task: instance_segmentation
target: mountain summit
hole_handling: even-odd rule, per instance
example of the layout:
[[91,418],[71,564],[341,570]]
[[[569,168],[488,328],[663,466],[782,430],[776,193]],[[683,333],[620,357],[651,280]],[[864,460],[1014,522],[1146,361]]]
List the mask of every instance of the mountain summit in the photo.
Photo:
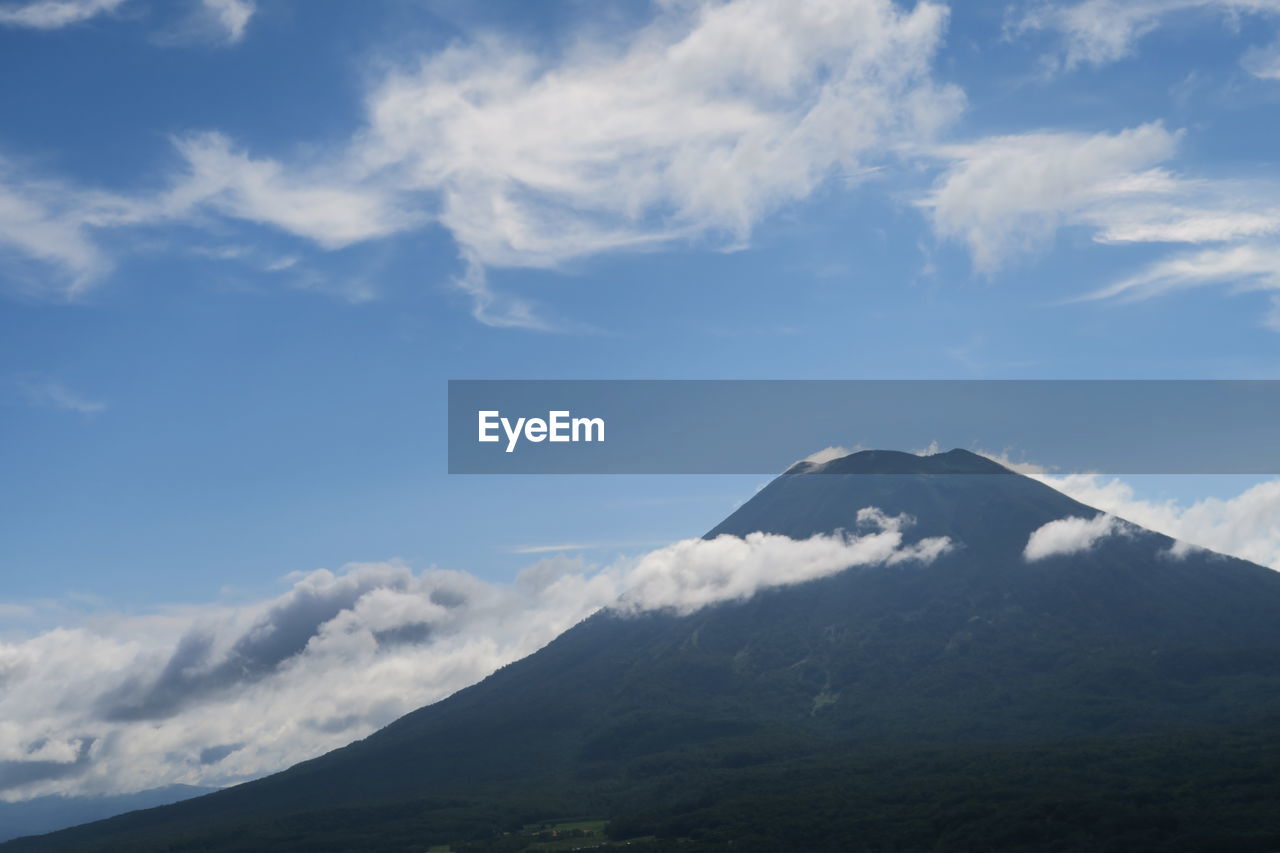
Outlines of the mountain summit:
[[[706,535],[772,533],[799,539],[856,528],[861,509],[902,517],[908,541],[946,535],[955,547],[932,562],[857,568],[692,612],[598,613],[527,658],[350,746],[266,778],[198,799],[3,846],[0,850],[405,850],[468,840],[474,850],[519,850],[522,836],[502,836],[523,824],[568,815],[605,816],[615,837],[653,837],[648,849],[1258,849],[1280,843],[1280,819],[1269,807],[1280,789],[1280,575],[1255,564],[1195,549],[1101,513],[977,454],[956,450],[930,456],[868,450],[818,465],[798,462]],[[1069,546],[1032,553],[1031,538],[1059,523],[1096,532]]]
[[998,540],[1020,549],[1035,528],[1065,517],[1094,517],[1098,512],[1036,481],[1016,474],[993,460],[958,448],[945,453],[921,456],[895,451],[862,451],[818,465],[803,462],[795,464],[706,535],[712,537],[723,534],[742,536],[757,530],[800,538],[850,527],[858,510],[873,505],[889,515],[906,514],[916,521],[912,529],[921,536],[950,535],[967,547],[988,551]]
[[963,449],[956,448],[946,452],[919,455],[901,451],[887,450],[868,450],[855,452],[821,463],[802,461],[792,466],[784,475],[817,474],[897,474],[918,475],[941,474],[1010,474],[1011,470],[989,458]]

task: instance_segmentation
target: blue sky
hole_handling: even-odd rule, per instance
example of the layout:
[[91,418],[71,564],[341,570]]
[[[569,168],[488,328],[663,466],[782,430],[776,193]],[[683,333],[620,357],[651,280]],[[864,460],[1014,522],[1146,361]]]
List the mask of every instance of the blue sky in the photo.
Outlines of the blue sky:
[[[1280,128],[1280,1],[1160,0],[907,5],[877,0],[813,2],[790,14],[765,1],[620,3],[308,2],[304,0],[2,0],[0,13],[0,495],[0,559],[15,632],[95,613],[262,601],[288,587],[287,574],[395,558],[505,583],[550,545],[600,561],[706,531],[761,484],[757,477],[448,477],[444,427],[449,378],[1280,378],[1280,198],[1274,141]],[[1231,498],[1258,481],[1142,481],[1117,500]]]

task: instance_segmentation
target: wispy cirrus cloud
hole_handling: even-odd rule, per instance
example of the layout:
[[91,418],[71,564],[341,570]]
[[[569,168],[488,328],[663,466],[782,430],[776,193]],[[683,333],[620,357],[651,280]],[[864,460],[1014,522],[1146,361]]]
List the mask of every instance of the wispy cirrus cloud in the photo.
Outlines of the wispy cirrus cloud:
[[[0,156],[0,247],[8,248],[9,281],[25,292],[76,299],[101,282],[114,269],[114,254],[104,246],[108,236],[128,235],[130,231],[182,224],[196,225],[213,216],[258,225],[305,240],[326,251],[380,238],[425,223],[426,217],[401,205],[393,192],[377,185],[362,185],[323,166],[286,170],[278,161],[257,159],[235,148],[223,134],[208,132],[175,137],[173,143],[184,164],[161,191],[142,194],[117,193],[37,176]],[[253,253],[241,246],[236,253],[247,256]]]
[[1226,248],[1215,248],[1181,253],[1173,257],[1155,262],[1133,275],[1087,295],[1088,299],[1118,298],[1132,301],[1144,299],[1173,291],[1224,283],[1239,291],[1264,289],[1280,291],[1280,245],[1246,243]]
[[8,273],[7,278],[20,290],[30,293],[74,294],[91,285],[112,269],[112,262],[107,252],[100,247],[93,233],[95,223],[112,218],[118,213],[116,200],[106,195],[73,187],[63,182],[31,178],[11,161],[0,156],[0,247],[9,250],[1,259]]
[[253,157],[237,149],[226,136],[212,131],[175,138],[174,143],[185,162],[187,171],[175,176],[168,191],[139,203],[142,214],[160,220],[182,218],[201,211],[275,228],[310,241],[325,249],[336,249],[379,238],[424,224],[426,216],[408,209],[389,187],[363,182],[339,166],[320,164],[311,168],[287,168],[275,160]]
[[618,43],[581,43],[551,63],[494,37],[458,45],[387,77],[369,98],[370,129],[359,155],[372,169],[393,169],[412,185],[438,195],[440,221],[453,235],[470,265],[460,284],[474,296],[479,318],[495,324],[528,325],[528,307],[494,296],[483,273],[493,267],[548,267],[607,251],[641,249],[704,237],[723,247],[743,244],[764,215],[810,194],[823,180],[840,175],[855,181],[861,167],[904,140],[926,138],[950,120],[962,103],[959,90],[932,82],[929,67],[947,17],[942,7],[922,2],[909,12],[883,0],[785,7],[757,0],[670,5],[665,15]]
[[1244,16],[1271,18],[1280,17],[1280,2],[1276,0],[1082,0],[1082,2],[1044,2],[1027,6],[1011,6],[1008,11],[1006,30],[1011,37],[1039,30],[1057,33],[1062,39],[1060,51],[1052,58],[1055,65],[1069,70],[1084,65],[1097,66],[1117,61],[1132,55],[1141,39],[1158,28],[1180,17],[1199,15],[1236,27]]
[[[129,0],[28,0],[24,2],[11,2],[0,6],[0,25],[46,30],[59,29],[115,12]],[[188,21],[186,29],[190,35],[201,29],[216,34],[218,40],[233,44],[241,40],[256,9],[256,0],[199,0]]]
[[1060,227],[1087,220],[1119,198],[1162,186],[1167,176],[1151,169],[1174,155],[1178,135],[1155,122],[1112,134],[1036,133],[991,137],[964,144],[941,146],[935,152],[948,163],[928,195],[920,202],[940,236],[961,241],[968,247],[976,269],[990,273],[1017,257],[1044,249]]
[[127,0],[28,0],[28,2],[11,2],[0,6],[0,25],[38,29],[57,29],[79,23],[114,11],[124,4]]
[[105,793],[138,790],[175,782],[223,784],[272,772],[362,736],[415,708],[443,698],[540,647],[598,609],[693,611],[703,606],[748,597],[760,589],[802,582],[857,566],[893,566],[936,559],[952,545],[946,539],[905,540],[910,520],[869,509],[860,514],[857,533],[796,540],[764,534],[680,541],[642,555],[598,566],[562,554],[533,563],[510,584],[488,583],[468,573],[435,569],[417,572],[398,562],[362,564],[295,575],[288,590],[273,599],[237,605],[176,606],[137,616],[96,610],[58,627],[0,643],[0,797],[17,800],[52,792]]
[[[959,89],[933,81],[930,67],[948,17],[943,6],[925,2],[907,10],[888,0],[865,0],[784,7],[766,0],[664,4],[650,23],[624,35],[580,37],[559,55],[535,54],[496,34],[480,35],[383,73],[367,94],[365,126],[306,165],[253,156],[219,133],[187,134],[175,142],[188,167],[164,193],[112,201],[128,208],[132,216],[87,222],[85,191],[66,186],[57,204],[70,212],[50,220],[81,240],[84,254],[106,255],[95,235],[103,230],[182,219],[200,213],[282,229],[325,251],[435,224],[451,233],[464,266],[454,283],[471,297],[475,317],[490,325],[551,328],[533,304],[492,288],[488,273],[495,268],[550,268],[607,252],[647,250],[689,240],[724,249],[744,245],[761,219],[808,196],[827,181],[857,184],[869,165],[932,136],[958,113],[964,101]],[[75,286],[84,288],[110,266],[67,255],[52,260],[73,270]],[[244,2],[216,4],[233,25],[248,7]],[[30,239],[10,236],[9,245],[41,259]]]
[[1154,122],[1115,133],[1082,134],[1045,132],[994,137],[934,149],[937,155],[950,160],[920,206],[926,210],[938,235],[967,245],[976,270],[988,274],[1049,248],[1060,228],[1076,228],[1091,232],[1094,242],[1107,245],[1150,244],[1168,251],[1139,270],[1081,296],[1082,300],[1117,299],[1135,301],[1194,287],[1225,285],[1235,292],[1280,289],[1280,205],[1275,204],[1280,181],[1178,175],[1163,166],[1175,156],[1181,134]]

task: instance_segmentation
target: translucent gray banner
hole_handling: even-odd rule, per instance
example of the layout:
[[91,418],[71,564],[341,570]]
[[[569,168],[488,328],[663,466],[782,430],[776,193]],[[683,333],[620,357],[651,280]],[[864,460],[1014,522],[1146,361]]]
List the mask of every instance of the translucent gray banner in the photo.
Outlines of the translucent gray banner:
[[449,382],[448,472],[460,474],[775,474],[822,448],[919,450],[961,448],[1038,464],[1055,473],[1088,472],[1124,474],[1280,474],[1280,381],[1264,380],[796,380],[541,380],[457,380]]

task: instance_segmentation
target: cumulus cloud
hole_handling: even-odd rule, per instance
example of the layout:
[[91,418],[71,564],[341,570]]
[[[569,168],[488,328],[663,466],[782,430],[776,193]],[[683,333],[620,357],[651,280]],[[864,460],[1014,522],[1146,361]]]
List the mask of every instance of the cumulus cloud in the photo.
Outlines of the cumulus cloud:
[[623,613],[656,608],[686,613],[716,602],[742,599],[763,588],[800,582],[857,566],[893,566],[908,561],[931,561],[951,547],[947,539],[904,540],[909,520],[867,509],[857,515],[852,533],[798,540],[764,534],[678,542],[651,553],[601,566],[561,554],[536,562],[509,584],[489,583],[463,572],[434,569],[417,572],[398,562],[350,565],[338,573],[321,570],[293,577],[290,589],[275,599],[247,604],[176,607],[138,616],[96,611],[68,625],[0,643],[0,798],[19,799],[50,793],[113,793],[178,783],[219,785],[271,772],[363,736],[414,708],[443,698],[545,644],[601,607],[614,607]]
[[0,25],[4,25],[40,29],[56,29],[85,21],[102,14],[112,12],[127,0],[30,0],[30,2],[9,3],[0,7]]
[[[501,267],[548,268],[603,252],[646,249],[695,239],[723,249],[743,245],[762,218],[835,178],[854,184],[874,165],[905,145],[927,140],[959,112],[963,99],[958,89],[933,82],[930,67],[948,17],[942,6],[925,2],[905,10],[889,0],[847,0],[784,6],[765,0],[662,4],[654,21],[621,37],[582,36],[556,56],[537,54],[492,33],[459,43],[383,74],[367,95],[367,124],[343,144],[329,146],[322,163],[303,166],[250,155],[219,134],[190,135],[176,141],[190,172],[161,198],[141,199],[131,224],[206,213],[273,226],[331,249],[436,222],[452,234],[464,266],[456,284],[472,298],[476,317],[492,325],[547,327],[531,303],[494,291],[487,273]],[[242,0],[206,1],[237,36],[253,6]],[[80,279],[91,279],[92,265],[83,260],[75,267]],[[31,254],[32,240],[9,239],[10,244]],[[85,241],[80,219],[67,226]]]
[[1101,513],[1092,518],[1070,517],[1049,522],[1032,532],[1024,549],[1024,557],[1029,563],[1055,556],[1075,554],[1088,551],[1105,538],[1125,532],[1125,523],[1111,515]]
[[1045,2],[1011,14],[1008,30],[1014,35],[1035,31],[1050,31],[1059,34],[1063,41],[1061,53],[1055,63],[1069,69],[1084,65],[1098,66],[1130,56],[1141,38],[1180,15],[1196,13],[1214,17],[1229,24],[1237,22],[1241,15],[1280,16],[1280,0],[1085,0],[1075,3]]

